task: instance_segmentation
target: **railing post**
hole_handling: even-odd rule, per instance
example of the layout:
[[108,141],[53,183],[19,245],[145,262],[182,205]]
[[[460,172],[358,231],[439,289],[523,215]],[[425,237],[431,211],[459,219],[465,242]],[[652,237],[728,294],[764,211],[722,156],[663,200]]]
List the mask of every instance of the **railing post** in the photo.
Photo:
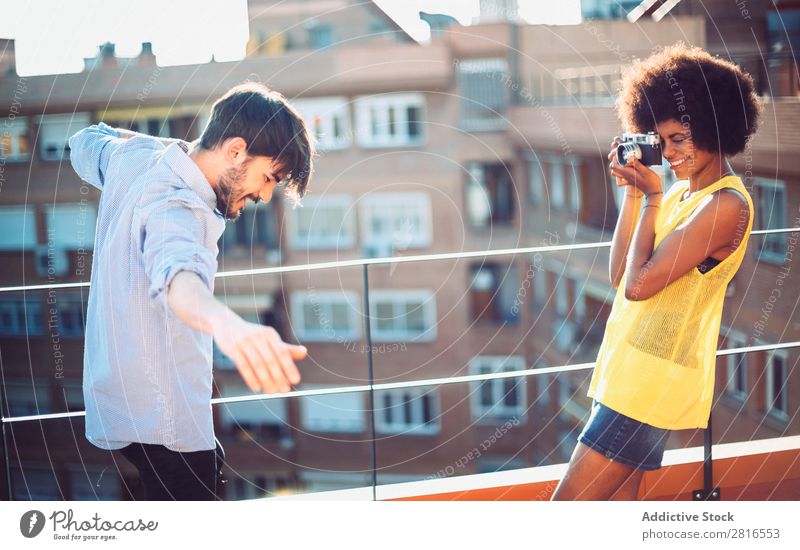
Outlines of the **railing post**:
[[703,489],[693,491],[693,500],[698,501],[708,500],[715,501],[720,500],[720,488],[713,486],[713,472],[712,449],[712,416],[710,413],[707,427],[704,431],[704,442]]
[[2,450],[0,453],[0,468],[2,469],[0,483],[0,501],[11,501],[11,488],[10,465],[8,454],[6,427],[6,423],[1,420],[6,414],[5,402],[4,398],[5,394],[5,386],[0,380],[0,437],[2,437]]
[[372,494],[373,500],[377,500],[376,496],[377,478],[375,411],[373,361],[371,335],[369,291],[368,264],[364,264],[363,267],[365,335],[367,350],[368,374],[368,383],[370,387],[368,395],[369,399],[370,443],[371,445],[371,464]]

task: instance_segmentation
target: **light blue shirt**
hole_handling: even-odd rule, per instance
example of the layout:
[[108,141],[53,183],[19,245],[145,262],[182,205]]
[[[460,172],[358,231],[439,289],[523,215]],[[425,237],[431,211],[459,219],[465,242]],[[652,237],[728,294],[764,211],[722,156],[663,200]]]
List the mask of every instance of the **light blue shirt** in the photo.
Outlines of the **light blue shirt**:
[[158,139],[142,135],[122,140],[116,130],[102,123],[83,129],[69,139],[71,163],[80,178],[102,191],[98,211],[86,325],[83,385],[86,414],[86,438],[97,447],[108,450],[119,449],[133,442],[160,444],[179,453],[215,449],[211,402],[212,388],[212,338],[183,324],[173,313],[166,300],[166,289],[177,273],[185,269],[197,273],[212,291],[218,252],[217,243],[225,227],[225,220],[216,207],[216,196],[206,177],[185,152],[186,143],[176,140],[167,147]]

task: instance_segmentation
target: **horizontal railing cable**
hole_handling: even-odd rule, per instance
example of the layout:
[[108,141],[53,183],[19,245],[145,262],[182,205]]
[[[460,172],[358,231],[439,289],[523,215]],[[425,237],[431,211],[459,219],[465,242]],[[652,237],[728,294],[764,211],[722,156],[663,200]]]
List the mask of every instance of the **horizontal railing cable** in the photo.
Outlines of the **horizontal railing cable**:
[[[507,255],[530,254],[542,252],[577,250],[611,247],[611,240],[601,242],[581,243],[486,250],[378,258],[367,258],[314,263],[297,265],[247,269],[226,271],[216,273],[214,278],[222,278],[273,274],[374,265],[398,264],[403,263],[502,256]],[[0,292],[10,292],[78,288],[90,287],[90,282],[84,282],[36,284],[0,287]],[[760,235],[795,232],[800,231],[800,227],[793,227],[765,230],[752,230],[751,235]]]
[[[215,398],[211,400],[212,404],[226,404],[286,398],[291,398],[363,392],[446,385],[459,383],[478,382],[489,380],[563,373],[590,369],[594,367],[595,362],[579,363],[579,364],[527,369],[483,374],[458,376],[397,382],[383,383],[301,390],[281,393],[238,396]],[[718,356],[800,347],[800,341],[783,343],[756,345],[718,350],[716,354]],[[9,417],[0,419],[4,423],[58,419],[85,416],[85,411]]]

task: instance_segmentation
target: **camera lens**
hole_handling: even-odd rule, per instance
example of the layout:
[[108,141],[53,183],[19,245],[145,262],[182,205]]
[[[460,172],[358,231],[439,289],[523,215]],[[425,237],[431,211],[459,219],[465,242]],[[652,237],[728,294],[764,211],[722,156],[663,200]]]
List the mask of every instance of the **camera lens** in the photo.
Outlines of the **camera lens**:
[[617,153],[618,163],[621,165],[627,165],[628,161],[633,158],[641,159],[641,150],[638,144],[634,143],[621,143],[617,149]]

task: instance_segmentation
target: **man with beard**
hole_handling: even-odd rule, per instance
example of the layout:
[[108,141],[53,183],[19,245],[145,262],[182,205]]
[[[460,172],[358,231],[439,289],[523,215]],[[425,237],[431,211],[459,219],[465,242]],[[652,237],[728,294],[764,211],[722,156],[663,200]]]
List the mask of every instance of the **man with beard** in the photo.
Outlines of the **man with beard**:
[[214,434],[210,401],[212,392],[212,340],[231,359],[252,392],[289,392],[301,379],[294,362],[306,357],[306,348],[284,343],[274,328],[246,322],[212,296],[217,263],[217,243],[228,220],[236,220],[247,201],[268,202],[279,182],[296,202],[303,196],[311,175],[313,145],[302,119],[281,95],[258,84],[244,84],[233,88],[214,104],[209,122],[198,141],[164,140],[99,124],[80,131],[69,139],[72,166],[82,179],[101,190],[86,325],[83,390],[86,410],[86,439],[99,448],[119,451],[138,468],[147,500],[215,500],[224,452]]

